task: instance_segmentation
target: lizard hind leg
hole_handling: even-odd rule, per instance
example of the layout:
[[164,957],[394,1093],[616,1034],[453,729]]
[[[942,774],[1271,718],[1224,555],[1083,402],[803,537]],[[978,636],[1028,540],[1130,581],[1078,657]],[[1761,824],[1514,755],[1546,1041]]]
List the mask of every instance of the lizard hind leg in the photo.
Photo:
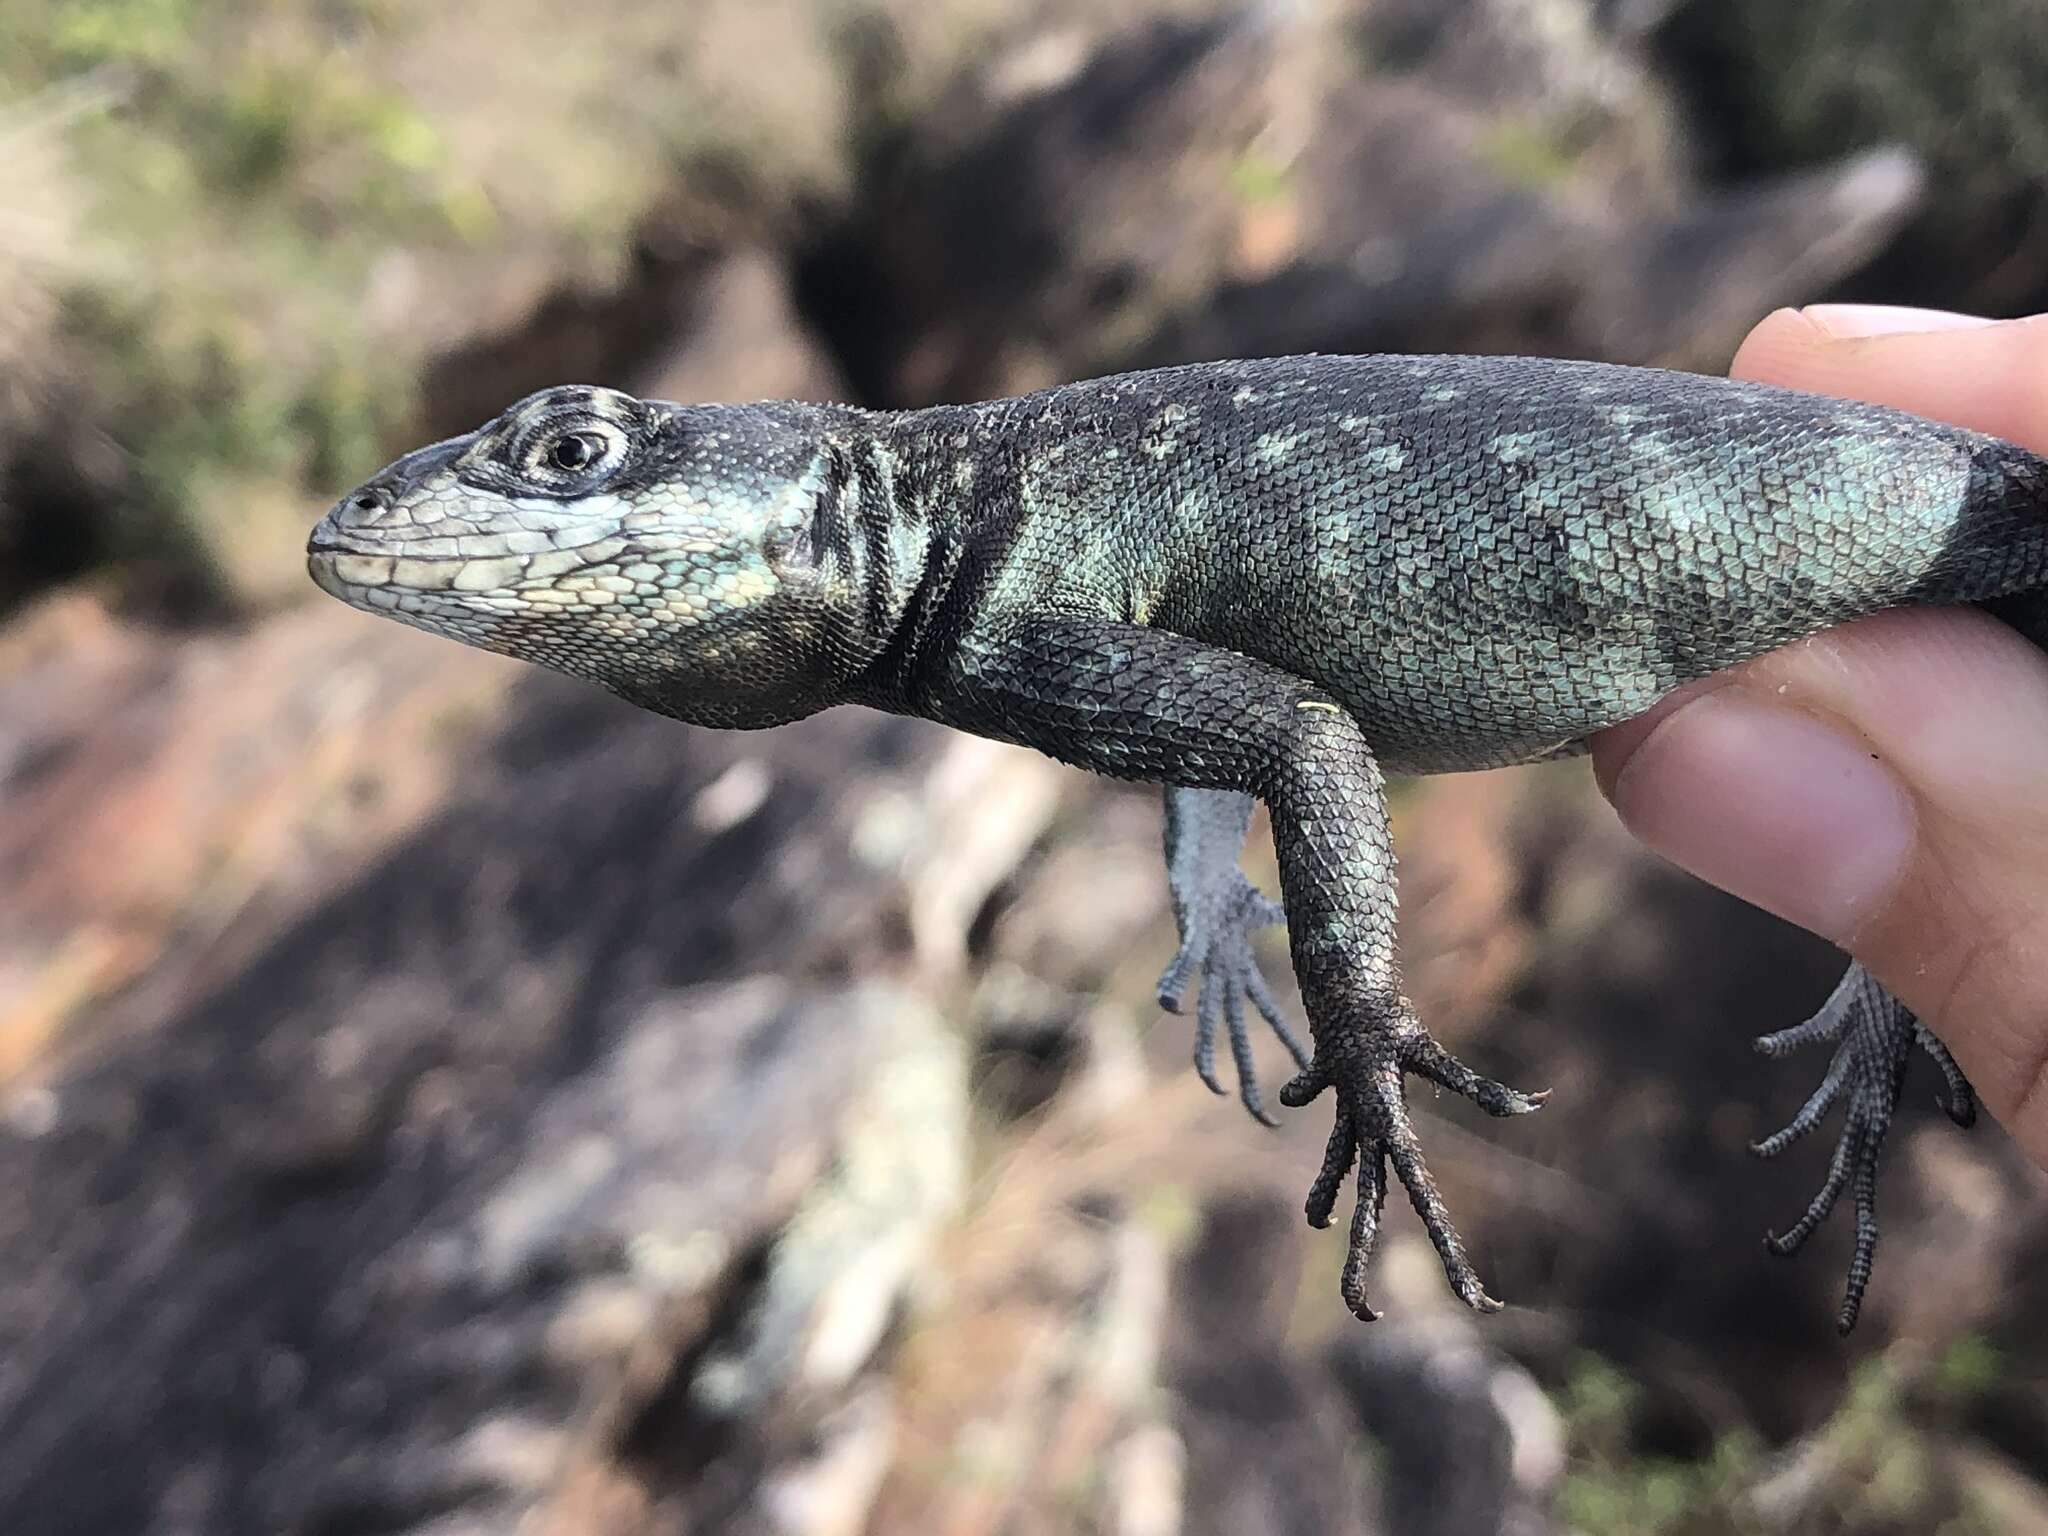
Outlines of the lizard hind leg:
[[1757,1050],[1774,1058],[1811,1044],[1830,1043],[1836,1048],[1822,1082],[1786,1127],[1752,1146],[1757,1155],[1770,1159],[1813,1132],[1838,1103],[1845,1107],[1844,1123],[1824,1183],[1799,1219],[1785,1232],[1767,1236],[1767,1246],[1780,1256],[1795,1253],[1826,1219],[1844,1189],[1853,1189],[1856,1208],[1856,1240],[1837,1326],[1845,1335],[1854,1327],[1872,1269],[1878,1234],[1875,1206],[1877,1169],[1914,1046],[1931,1055],[1946,1081],[1945,1111],[1958,1125],[1969,1126],[1975,1119],[1975,1094],[1943,1044],[1858,963],[1852,965],[1822,1008],[1802,1024],[1757,1039]]

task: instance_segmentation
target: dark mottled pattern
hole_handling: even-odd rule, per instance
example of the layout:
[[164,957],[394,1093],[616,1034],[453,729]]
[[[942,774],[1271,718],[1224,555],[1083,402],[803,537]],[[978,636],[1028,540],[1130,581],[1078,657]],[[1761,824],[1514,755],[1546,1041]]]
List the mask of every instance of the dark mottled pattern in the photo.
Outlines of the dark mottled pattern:
[[1241,651],[1320,683],[1358,720],[1389,770],[1425,772],[1531,759],[1639,712],[1672,687],[1843,619],[1903,602],[1979,599],[2048,583],[2048,529],[2037,461],[2000,443],[1877,408],[1690,375],[1539,360],[1469,358],[1289,359],[1174,369],[1072,386],[991,407],[962,452],[999,480],[970,510],[1001,522],[998,574],[958,602],[979,626],[1035,604],[1099,612]]
[[[1198,983],[1197,1066],[1214,1086],[1214,1033],[1227,1028],[1247,1108],[1265,1114],[1248,1066],[1247,999],[1294,1045],[1251,963],[1247,934],[1274,914],[1235,867],[1250,795],[1268,802],[1314,1052],[1280,1096],[1294,1106],[1333,1090],[1337,1121],[1307,1211],[1322,1224],[1355,1166],[1358,1187],[1344,1298],[1365,1316],[1364,1275],[1392,1170],[1421,1214],[1460,1296],[1490,1308],[1425,1167],[1404,1103],[1405,1074],[1418,1073],[1500,1115],[1538,1102],[1473,1073],[1433,1041],[1402,992],[1394,950],[1394,868],[1381,773],[1500,765],[1567,753],[1680,684],[1847,618],[1902,604],[1977,602],[2048,644],[2048,466],[2013,446],[1880,408],[1696,376],[1543,359],[1286,358],[1177,368],[1077,384],[1011,400],[890,415],[785,403],[681,408],[587,388],[544,391],[480,431],[401,461],[328,514],[311,545],[314,577],[348,602],[586,677],[666,714],[710,725],[766,725],[843,701],[931,717],[1105,773],[1169,785],[1168,854],[1183,945],[1160,987],[1170,1007]],[[1820,1015],[1768,1044],[1835,1043],[1827,1081],[1773,1152],[1844,1102],[1848,1123],[1826,1186],[1779,1246],[1792,1249],[1853,1185],[1859,1237],[1843,1324],[1853,1322],[1875,1245],[1875,1170],[1905,1064],[1916,1042],[1936,1053],[1959,1120],[1971,1113],[1969,1089],[1937,1041],[1857,969]],[[556,468],[557,446],[577,433],[589,465]]]

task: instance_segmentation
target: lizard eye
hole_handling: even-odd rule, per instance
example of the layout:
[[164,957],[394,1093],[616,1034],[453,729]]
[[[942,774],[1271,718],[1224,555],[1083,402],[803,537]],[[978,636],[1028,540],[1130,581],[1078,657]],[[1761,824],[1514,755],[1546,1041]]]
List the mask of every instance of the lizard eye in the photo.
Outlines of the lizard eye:
[[570,429],[547,434],[534,441],[523,456],[528,471],[545,482],[568,478],[581,480],[606,467],[622,453],[625,445],[623,436],[617,429],[605,424],[585,421]]
[[603,441],[593,433],[570,433],[555,439],[546,452],[546,461],[551,468],[567,473],[578,473],[603,456],[605,448]]

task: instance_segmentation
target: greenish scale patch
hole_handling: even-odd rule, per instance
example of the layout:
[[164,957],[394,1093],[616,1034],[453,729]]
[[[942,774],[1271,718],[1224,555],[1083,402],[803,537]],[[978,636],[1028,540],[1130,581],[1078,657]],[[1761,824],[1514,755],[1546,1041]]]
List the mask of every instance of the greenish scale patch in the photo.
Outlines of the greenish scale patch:
[[1526,462],[1542,452],[1549,439],[1547,433],[1532,431],[1518,431],[1499,434],[1488,442],[1488,449],[1505,462],[1512,463]]

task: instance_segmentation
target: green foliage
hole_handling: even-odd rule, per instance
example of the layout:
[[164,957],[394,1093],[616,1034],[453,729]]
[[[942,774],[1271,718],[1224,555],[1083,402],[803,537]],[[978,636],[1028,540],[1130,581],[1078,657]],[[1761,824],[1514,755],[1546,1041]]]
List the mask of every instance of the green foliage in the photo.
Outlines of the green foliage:
[[[19,0],[0,27],[0,86],[24,95],[83,75],[110,84],[122,104],[82,135],[81,169],[103,186],[110,223],[118,231],[146,234],[165,219],[217,217],[238,223],[252,198],[276,198],[306,224],[312,237],[339,226],[431,236],[474,223],[477,199],[454,175],[439,131],[419,106],[377,77],[341,42],[346,32],[333,13],[305,2],[267,7],[265,34],[244,32],[239,7],[167,0]],[[130,216],[129,191],[174,199]]]
[[1589,1352],[1579,1358],[1559,1400],[1573,1459],[1560,1496],[1561,1513],[1580,1536],[1670,1536],[1678,1533],[1747,1531],[1739,1495],[1753,1481],[1762,1456],[1755,1439],[1743,1431],[1724,1436],[1704,1463],[1641,1455],[1632,1446],[1632,1430],[1640,1409],[1640,1388],[1611,1363]]
[[1935,1369],[1935,1384],[1938,1390],[1953,1398],[1969,1398],[1981,1396],[1997,1386],[2008,1375],[2008,1364],[2000,1350],[1979,1334],[1968,1334],[1954,1341],[1943,1354]]
[[1558,1407],[1574,1440],[1611,1448],[1623,1440],[1641,1395],[1635,1383],[1602,1357],[1587,1351],[1578,1357]]
[[1903,1418],[1898,1371],[1881,1358],[1861,1362],[1851,1376],[1849,1390],[1827,1431],[1834,1448],[1844,1464],[1861,1470],[1859,1505],[1871,1515],[1885,1517],[1909,1516],[1928,1495],[1929,1468],[1924,1445]]
[[[395,244],[460,246],[492,234],[491,205],[474,182],[457,173],[441,131],[419,106],[375,72],[368,51],[350,45],[383,8],[293,0],[259,7],[218,0],[15,0],[0,9],[0,96],[46,97],[88,87],[84,99],[103,103],[71,123],[69,151],[91,249],[61,290],[66,358],[106,436],[125,448],[130,472],[121,505],[108,511],[99,539],[102,559],[170,559],[217,578],[228,566],[207,553],[216,540],[242,544],[237,521],[324,496],[377,463],[411,414],[413,364],[366,336],[359,305],[376,259]],[[270,495],[240,496],[236,490],[268,485]]]
[[[57,7],[41,34],[50,55],[61,67],[79,69],[110,64],[164,64],[177,53],[189,37],[193,21],[191,0],[77,0]],[[35,29],[26,29],[29,35],[21,41],[32,46],[38,35]]]
[[1229,167],[1228,178],[1231,189],[1240,202],[1253,206],[1279,201],[1288,193],[1290,182],[1290,167],[1254,151],[1247,151]]
[[1170,1251],[1179,1251],[1193,1238],[1200,1224],[1200,1211],[1186,1186],[1171,1182],[1162,1182],[1147,1188],[1135,1214],[1140,1225]]
[[260,332],[230,306],[88,288],[75,292],[66,310],[66,340],[89,371],[88,390],[133,467],[132,506],[109,530],[108,558],[207,562],[187,509],[224,481],[275,481],[289,489],[336,486],[376,463],[385,440],[408,416],[412,398],[405,376],[395,367],[373,377],[352,337],[337,333],[290,371],[266,367]]
[[1533,190],[1551,189],[1569,180],[1577,166],[1577,153],[1561,136],[1534,124],[1503,120],[1491,124],[1476,147],[1493,170],[1512,185]]
[[[1768,1454],[1754,1434],[1741,1425],[1722,1431],[1703,1461],[1644,1455],[1635,1438],[1645,1414],[1640,1387],[1604,1358],[1581,1355],[1557,1401],[1569,1435],[1570,1462],[1559,1509],[1578,1536],[1760,1536],[1786,1528],[1841,1533],[1929,1530],[1944,1536],[1982,1536],[1993,1528],[1959,1491],[1913,1405],[1917,1401],[1899,1367],[1881,1356],[1856,1365],[1839,1405],[1827,1422],[1786,1452]],[[1931,1373],[1936,1389],[1967,1394],[1994,1383],[2003,1369],[1996,1354],[1975,1340],[1956,1344]]]

